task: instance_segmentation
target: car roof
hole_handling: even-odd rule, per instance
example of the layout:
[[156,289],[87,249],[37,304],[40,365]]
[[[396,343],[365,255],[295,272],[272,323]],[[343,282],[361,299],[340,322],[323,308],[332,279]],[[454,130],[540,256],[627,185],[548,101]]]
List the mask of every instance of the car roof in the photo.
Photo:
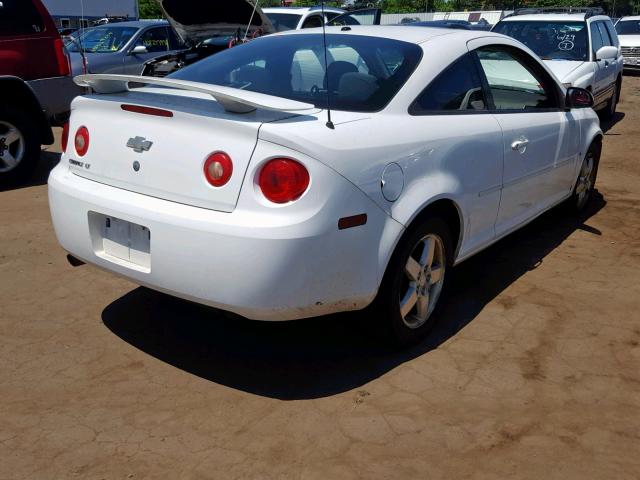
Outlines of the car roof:
[[88,28],[95,28],[115,26],[131,27],[140,28],[148,26],[169,25],[169,22],[165,20],[147,20],[145,21],[132,21],[116,22],[112,22],[100,25],[96,25]]
[[640,16],[627,16],[620,18],[619,21],[638,21],[640,20]]
[[[486,31],[463,30],[433,27],[409,28],[405,25],[376,25],[364,26],[361,25],[357,26],[349,26],[349,30],[344,30],[344,26],[326,26],[326,34],[335,34],[368,36],[402,41],[410,43],[420,44],[434,38],[446,35],[454,35],[458,37],[463,41],[467,41],[480,36],[485,37],[492,36],[504,38],[503,35]],[[311,28],[300,30],[290,30],[278,33],[273,35],[301,35],[313,33],[322,33],[323,28]],[[453,41],[455,37],[449,37]]]
[[[513,15],[503,18],[500,22],[507,21],[585,21],[586,13],[533,13],[531,14]],[[609,17],[603,15],[589,16],[586,20],[598,20],[609,19]]]
[[[311,11],[315,11],[320,12],[323,10],[319,7],[272,7],[268,8],[262,8],[263,13],[279,13],[302,14]],[[346,11],[338,8],[330,7],[325,7],[324,10],[326,12],[341,13],[345,13]]]

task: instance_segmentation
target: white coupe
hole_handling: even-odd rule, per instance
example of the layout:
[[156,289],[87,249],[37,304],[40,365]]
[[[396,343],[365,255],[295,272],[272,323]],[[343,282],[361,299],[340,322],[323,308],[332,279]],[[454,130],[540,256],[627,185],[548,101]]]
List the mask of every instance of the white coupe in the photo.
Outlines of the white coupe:
[[112,75],[83,76],[75,80],[95,92],[74,100],[62,160],[49,177],[50,210],[58,240],[73,258],[88,262],[159,291],[237,313],[251,319],[288,320],[375,306],[375,316],[401,345],[418,341],[436,322],[438,301],[454,266],[566,199],[579,209],[584,208],[594,188],[602,137],[590,92],[577,88],[565,89],[528,48],[508,37],[487,32],[393,26],[385,27],[329,27],[326,36],[327,72],[321,29],[288,32],[264,37],[208,58],[163,79]]

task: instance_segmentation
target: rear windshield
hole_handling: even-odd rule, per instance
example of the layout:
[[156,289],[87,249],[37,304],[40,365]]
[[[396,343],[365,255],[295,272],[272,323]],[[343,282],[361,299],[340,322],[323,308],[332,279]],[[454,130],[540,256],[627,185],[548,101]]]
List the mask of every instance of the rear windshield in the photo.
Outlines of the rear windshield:
[[586,61],[588,57],[588,34],[585,22],[518,21],[506,21],[498,23],[492,31],[510,36],[523,43],[544,60],[563,60]]
[[297,14],[281,13],[265,13],[273,25],[277,32],[296,29],[297,26],[302,16]]
[[264,37],[214,55],[172,74],[172,78],[201,82],[248,90],[314,104],[318,108],[326,108],[328,96],[332,107],[337,110],[371,112],[380,110],[391,100],[413,72],[421,58],[422,50],[417,45],[390,39],[352,35],[327,35],[327,46],[328,76],[325,67],[322,34],[301,34]]
[[71,51],[78,51],[80,43],[85,51],[91,53],[109,53],[118,51],[124,47],[139,29],[134,27],[102,26],[104,27],[96,27],[86,30],[80,36],[80,40],[67,45]]
[[45,26],[40,15],[31,1],[19,0],[0,0],[0,37],[4,36],[23,35],[36,34],[44,31]]
[[616,31],[618,35],[640,35],[640,20],[624,20],[626,21],[621,21],[616,24]]

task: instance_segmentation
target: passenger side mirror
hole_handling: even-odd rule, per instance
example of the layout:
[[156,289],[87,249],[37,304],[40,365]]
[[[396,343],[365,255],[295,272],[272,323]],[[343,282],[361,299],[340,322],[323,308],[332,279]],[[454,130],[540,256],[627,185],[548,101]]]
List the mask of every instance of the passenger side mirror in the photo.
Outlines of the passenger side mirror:
[[144,54],[148,53],[148,52],[147,48],[143,45],[138,45],[134,47],[130,52],[131,55],[135,55]]
[[618,48],[613,46],[602,46],[596,53],[596,61],[603,60],[615,60],[618,56]]
[[594,100],[592,94],[588,90],[581,88],[573,87],[567,89],[565,104],[566,108],[570,109],[577,108],[591,108],[594,104]]

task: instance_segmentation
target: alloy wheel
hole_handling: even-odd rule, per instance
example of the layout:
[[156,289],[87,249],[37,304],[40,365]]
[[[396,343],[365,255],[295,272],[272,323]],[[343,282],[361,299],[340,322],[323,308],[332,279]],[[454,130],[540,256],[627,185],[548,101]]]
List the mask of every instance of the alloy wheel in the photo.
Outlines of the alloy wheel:
[[442,240],[438,235],[428,234],[415,244],[406,262],[400,290],[399,301],[400,314],[405,325],[412,329],[417,329],[426,323],[435,308],[443,286],[445,274],[446,262],[445,248]]
[[578,209],[582,209],[586,204],[592,192],[594,184],[595,166],[595,161],[593,153],[589,152],[583,161],[577,182],[576,187],[577,205]]
[[4,121],[0,121],[0,173],[8,172],[16,168],[24,158],[26,147],[26,143],[24,137],[20,131],[12,124]]

